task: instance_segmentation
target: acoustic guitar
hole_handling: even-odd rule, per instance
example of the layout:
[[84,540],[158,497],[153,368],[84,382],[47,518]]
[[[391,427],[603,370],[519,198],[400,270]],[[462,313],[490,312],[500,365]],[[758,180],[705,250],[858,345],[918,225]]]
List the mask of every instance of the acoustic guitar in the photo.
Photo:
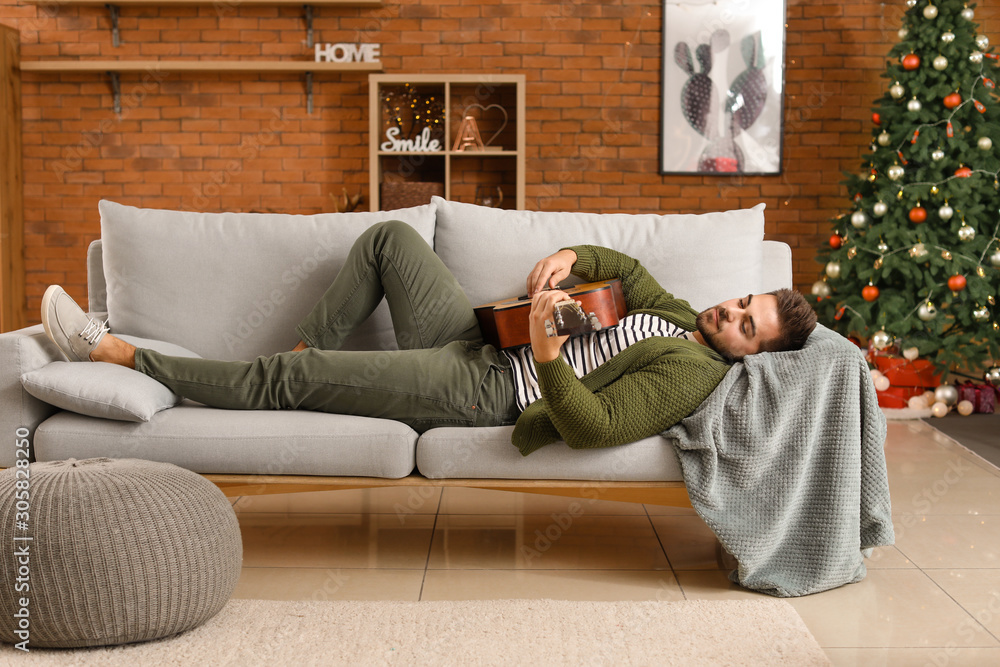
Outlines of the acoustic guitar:
[[[577,336],[617,325],[627,312],[620,280],[614,280],[587,283],[561,288],[572,299],[559,302],[555,305],[552,319],[546,321],[547,336]],[[485,341],[499,348],[507,348],[530,343],[529,322],[531,301],[526,295],[492,302],[474,308]]]

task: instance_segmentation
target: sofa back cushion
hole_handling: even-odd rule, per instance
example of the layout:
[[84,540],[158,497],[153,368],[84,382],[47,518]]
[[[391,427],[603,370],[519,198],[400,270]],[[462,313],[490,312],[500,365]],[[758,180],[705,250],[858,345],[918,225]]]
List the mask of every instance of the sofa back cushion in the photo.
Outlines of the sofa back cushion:
[[666,290],[689,302],[697,311],[738,296],[761,291],[762,277],[763,203],[750,209],[702,214],[603,214],[523,211],[495,209],[433,198],[437,208],[436,252],[453,271],[474,305],[525,293],[525,278],[538,260],[565,246],[591,244],[609,247],[638,259]]
[[[221,214],[142,209],[101,200],[102,250],[109,322],[113,332],[163,340],[183,346],[204,357],[227,360],[248,359],[290,349],[299,341],[294,328],[322,295],[342,265],[353,242],[365,228],[383,220],[400,219],[414,227],[430,244],[434,241],[435,209],[434,204],[393,211],[306,215],[227,213]],[[392,349],[395,345],[388,309],[383,305],[348,341],[344,349]]]

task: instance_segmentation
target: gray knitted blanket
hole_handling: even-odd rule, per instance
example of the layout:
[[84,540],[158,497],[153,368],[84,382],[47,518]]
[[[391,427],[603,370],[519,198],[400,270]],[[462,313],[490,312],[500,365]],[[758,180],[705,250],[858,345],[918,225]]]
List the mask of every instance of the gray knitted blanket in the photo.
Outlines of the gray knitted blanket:
[[853,343],[819,324],[801,351],[756,354],[735,365],[705,402],[690,416],[664,433],[677,449],[692,505],[739,563],[729,578],[745,587],[780,597],[806,595],[862,580],[867,572],[863,560],[874,546],[894,544],[884,450],[886,427],[863,354]]

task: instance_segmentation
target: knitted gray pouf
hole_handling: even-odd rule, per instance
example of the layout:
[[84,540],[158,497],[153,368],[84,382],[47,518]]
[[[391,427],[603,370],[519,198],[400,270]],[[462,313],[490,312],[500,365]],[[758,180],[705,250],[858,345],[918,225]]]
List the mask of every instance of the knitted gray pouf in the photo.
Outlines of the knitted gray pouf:
[[16,644],[29,637],[28,648],[98,646],[150,640],[192,629],[215,615],[229,600],[241,572],[242,544],[237,519],[229,501],[216,486],[199,475],[174,465],[140,460],[106,458],[36,463],[30,464],[27,531],[16,514],[25,508],[23,478],[18,488],[15,467],[0,473],[0,641]]

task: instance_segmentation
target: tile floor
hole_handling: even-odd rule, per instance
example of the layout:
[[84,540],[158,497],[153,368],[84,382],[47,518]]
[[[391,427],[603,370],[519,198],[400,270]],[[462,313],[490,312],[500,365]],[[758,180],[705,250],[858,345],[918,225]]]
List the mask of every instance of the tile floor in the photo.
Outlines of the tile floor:
[[[244,568],[235,596],[246,598],[319,600],[416,600],[538,598],[594,600],[744,599],[760,595],[733,586],[726,578],[731,560],[718,549],[718,541],[692,510],[594,500],[452,488],[442,490],[413,487],[234,498],[244,537]],[[897,545],[875,551],[865,581],[819,594],[790,600],[835,665],[1000,665],[1000,471],[923,422],[890,422],[886,447]]]

